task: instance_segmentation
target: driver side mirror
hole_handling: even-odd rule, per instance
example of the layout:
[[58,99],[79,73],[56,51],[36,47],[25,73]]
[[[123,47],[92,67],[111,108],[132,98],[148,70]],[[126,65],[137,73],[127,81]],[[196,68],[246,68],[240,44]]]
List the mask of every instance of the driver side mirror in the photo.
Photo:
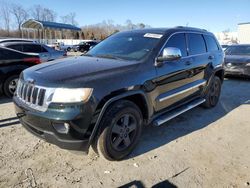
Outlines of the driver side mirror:
[[163,51],[162,56],[159,56],[156,60],[156,66],[158,66],[163,65],[161,64],[165,61],[173,61],[181,59],[182,55],[180,50],[179,48],[171,47],[166,47],[168,48],[164,48]]

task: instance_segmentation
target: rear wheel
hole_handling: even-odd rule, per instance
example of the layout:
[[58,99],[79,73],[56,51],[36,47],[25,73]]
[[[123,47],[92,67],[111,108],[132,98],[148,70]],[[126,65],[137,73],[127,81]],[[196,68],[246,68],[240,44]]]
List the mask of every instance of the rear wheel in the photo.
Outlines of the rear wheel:
[[203,103],[203,106],[207,108],[211,108],[217,105],[218,102],[220,97],[221,89],[221,81],[219,77],[215,76],[212,81],[209,87],[209,89],[205,97],[206,101],[207,102]]
[[100,124],[101,128],[98,135],[97,142],[97,149],[98,153],[105,157],[106,159],[111,160],[120,160],[132,152],[139,140],[141,134],[142,126],[142,115],[140,109],[132,102],[126,100],[122,100],[115,103],[108,109],[103,118]]
[[17,85],[19,77],[19,75],[15,75],[11,76],[7,79],[6,80],[4,83],[3,87],[4,93],[7,97],[12,97],[14,94],[16,90]]

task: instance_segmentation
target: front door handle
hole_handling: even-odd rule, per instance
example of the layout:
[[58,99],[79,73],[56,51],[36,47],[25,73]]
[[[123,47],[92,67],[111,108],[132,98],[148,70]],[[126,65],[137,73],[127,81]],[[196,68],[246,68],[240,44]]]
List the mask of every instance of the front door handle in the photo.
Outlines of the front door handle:
[[209,60],[213,60],[214,58],[213,54],[212,56],[211,54],[208,58]]
[[191,65],[193,63],[190,61],[186,61],[185,64],[187,65]]

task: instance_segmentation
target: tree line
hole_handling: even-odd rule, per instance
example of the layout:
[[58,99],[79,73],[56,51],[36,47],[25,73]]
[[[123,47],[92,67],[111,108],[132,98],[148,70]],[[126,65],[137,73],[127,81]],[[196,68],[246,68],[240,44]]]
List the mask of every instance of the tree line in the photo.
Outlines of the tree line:
[[[54,10],[40,5],[34,5],[28,8],[23,7],[21,4],[15,3],[10,3],[5,0],[0,0],[1,7],[0,8],[0,37],[21,37],[22,35],[21,28],[21,24],[25,21],[29,19],[34,19],[42,21],[47,21],[64,23],[73,25],[78,26],[76,19],[76,13],[72,12],[68,13],[69,14],[59,16]],[[119,31],[136,29],[140,28],[151,27],[142,23],[134,24],[131,20],[127,20],[123,25],[119,24],[115,24],[113,20],[107,20],[97,24],[87,25],[81,27],[81,32],[72,32],[70,31],[64,32],[63,38],[82,39],[96,39],[101,40],[114,33]],[[27,33],[24,32],[24,37],[27,37]]]

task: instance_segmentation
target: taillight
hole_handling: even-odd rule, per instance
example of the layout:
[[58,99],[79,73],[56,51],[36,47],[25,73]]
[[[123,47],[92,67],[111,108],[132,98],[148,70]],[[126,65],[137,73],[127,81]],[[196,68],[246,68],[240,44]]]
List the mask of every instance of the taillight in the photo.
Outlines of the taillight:
[[41,63],[40,58],[34,57],[30,57],[32,58],[25,58],[24,61],[27,62],[38,64],[40,64]]

